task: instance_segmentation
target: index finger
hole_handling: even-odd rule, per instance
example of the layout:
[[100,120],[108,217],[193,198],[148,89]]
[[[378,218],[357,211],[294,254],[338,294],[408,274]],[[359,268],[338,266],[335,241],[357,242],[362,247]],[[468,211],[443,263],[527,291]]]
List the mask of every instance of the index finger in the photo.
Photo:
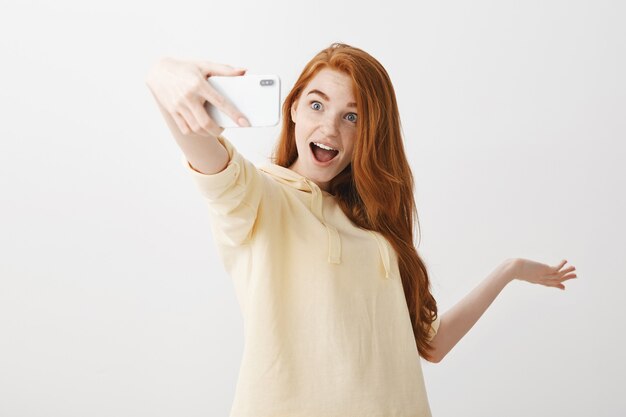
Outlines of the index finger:
[[213,88],[208,82],[203,83],[199,90],[200,95],[223,113],[230,117],[234,122],[240,126],[245,126],[249,128],[250,124],[244,114],[231,103],[228,99]]
[[235,68],[231,65],[218,63],[204,60],[205,61],[196,61],[197,66],[205,77],[213,75],[234,75],[242,71],[245,72],[246,70],[242,68]]

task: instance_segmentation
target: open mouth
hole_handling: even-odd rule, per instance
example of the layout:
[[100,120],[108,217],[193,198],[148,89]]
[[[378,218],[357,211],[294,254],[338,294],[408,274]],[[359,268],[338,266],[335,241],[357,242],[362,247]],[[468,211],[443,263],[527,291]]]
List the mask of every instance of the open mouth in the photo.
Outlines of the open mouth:
[[339,151],[335,150],[328,150],[320,147],[311,142],[309,145],[314,157],[318,162],[325,163],[329,162],[333,159],[338,155]]

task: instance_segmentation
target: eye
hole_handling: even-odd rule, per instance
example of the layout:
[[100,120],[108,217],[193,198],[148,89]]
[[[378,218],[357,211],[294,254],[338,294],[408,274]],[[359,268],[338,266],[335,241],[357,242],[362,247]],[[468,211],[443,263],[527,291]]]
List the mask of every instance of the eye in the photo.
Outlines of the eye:
[[[317,104],[321,106],[321,103],[317,101],[313,101],[310,103],[312,106],[313,108],[313,105]],[[317,111],[317,108],[316,109]]]
[[[321,108],[319,107],[313,107],[316,105],[321,106],[321,103],[317,101],[312,101],[310,102],[311,108],[315,108],[313,109],[318,110]],[[357,114],[355,113],[349,113],[348,116],[354,116],[348,120],[356,124],[357,118]]]

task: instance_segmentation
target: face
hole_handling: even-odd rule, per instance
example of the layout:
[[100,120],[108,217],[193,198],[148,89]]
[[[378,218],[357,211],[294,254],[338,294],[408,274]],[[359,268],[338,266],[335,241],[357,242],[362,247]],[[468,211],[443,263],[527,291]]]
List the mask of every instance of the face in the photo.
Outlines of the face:
[[[356,101],[352,91],[352,80],[348,75],[325,67],[311,80],[291,109],[291,116],[295,126],[295,134],[298,157],[290,169],[315,182],[321,189],[328,191],[328,183],[347,166],[351,161],[357,129],[357,115]],[[313,152],[314,142],[326,145],[338,151],[334,157],[328,162],[321,162],[317,160]]]

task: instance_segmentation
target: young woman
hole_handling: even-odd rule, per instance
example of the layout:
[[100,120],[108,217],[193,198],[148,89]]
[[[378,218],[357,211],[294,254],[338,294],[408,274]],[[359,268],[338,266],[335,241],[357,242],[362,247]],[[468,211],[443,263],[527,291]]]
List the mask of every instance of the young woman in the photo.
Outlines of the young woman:
[[565,260],[554,267],[524,259],[506,259],[465,298],[440,318],[430,287],[427,270],[414,245],[414,221],[417,217],[413,193],[413,177],[404,150],[394,89],[384,66],[363,50],[336,42],[312,57],[283,103],[283,126],[270,163],[258,168],[242,156],[203,109],[207,100],[245,127],[245,117],[205,82],[210,75],[242,75],[246,70],[205,61],[193,62],[163,59],[150,72],[146,81],[184,155],[183,165],[196,182],[209,207],[211,229],[225,268],[233,280],[245,322],[245,346],[231,416],[277,417],[328,416],[414,417],[431,415],[419,357],[439,363],[475,323],[507,283],[516,279],[563,289],[562,282],[575,277],[573,266],[564,269]]

